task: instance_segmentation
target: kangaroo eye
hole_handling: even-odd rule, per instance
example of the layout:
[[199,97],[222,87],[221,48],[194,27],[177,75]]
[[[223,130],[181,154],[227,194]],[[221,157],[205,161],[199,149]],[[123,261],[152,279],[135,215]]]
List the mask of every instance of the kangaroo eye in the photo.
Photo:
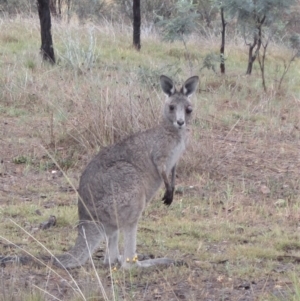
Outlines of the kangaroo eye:
[[176,108],[175,107],[174,105],[170,105],[169,107],[170,111],[172,111]]
[[186,113],[189,114],[193,111],[193,108],[190,106],[189,105],[186,109]]

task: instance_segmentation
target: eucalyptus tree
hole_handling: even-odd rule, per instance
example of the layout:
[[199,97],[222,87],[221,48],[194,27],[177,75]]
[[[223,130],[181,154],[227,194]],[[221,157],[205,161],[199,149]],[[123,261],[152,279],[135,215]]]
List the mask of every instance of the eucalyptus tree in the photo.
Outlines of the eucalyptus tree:
[[251,74],[254,61],[256,60],[263,42],[264,36],[264,30],[283,21],[284,16],[288,15],[290,9],[297,0],[223,0],[224,8],[233,17],[237,17],[238,25],[241,27],[245,42],[248,47],[248,62],[246,74]]
[[192,0],[177,0],[171,13],[169,18],[165,18],[162,16],[156,16],[159,18],[159,22],[156,24],[161,28],[162,37],[164,41],[173,42],[176,40],[182,41],[189,59],[190,71],[192,71],[192,65],[191,61],[190,54],[187,47],[187,37],[196,29],[197,25],[197,19],[199,16],[195,5]]

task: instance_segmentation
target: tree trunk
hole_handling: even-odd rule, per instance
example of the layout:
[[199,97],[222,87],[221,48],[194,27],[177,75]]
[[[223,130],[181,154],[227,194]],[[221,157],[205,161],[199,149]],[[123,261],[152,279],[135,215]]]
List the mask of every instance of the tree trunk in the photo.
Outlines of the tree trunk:
[[133,46],[138,50],[140,50],[141,46],[140,39],[140,35],[141,19],[140,4],[140,0],[133,0]]
[[267,92],[267,89],[265,77],[265,65],[266,53],[269,42],[270,37],[269,37],[264,46],[263,42],[262,44],[263,50],[263,54],[261,58],[260,53],[258,53],[258,60],[260,67],[262,79],[262,85],[264,89],[265,92]]
[[264,50],[262,61],[260,64],[261,71],[262,81],[262,85],[265,92],[267,92],[267,89],[265,77],[265,63],[266,47]]
[[[249,47],[248,61],[248,65],[246,73],[250,75],[252,72],[252,67],[255,60],[258,54],[261,47],[262,39],[262,27],[264,22],[266,18],[266,16],[263,16],[263,17],[260,21],[257,17],[257,28],[256,26],[257,33],[254,34],[254,40],[253,44],[250,44]],[[254,53],[253,55],[253,51],[256,46],[256,48]]]
[[221,74],[225,74],[225,58],[224,54],[225,48],[225,35],[226,23],[224,17],[224,9],[222,6],[221,10],[222,28],[221,34],[222,36],[220,52],[220,61],[221,59],[220,68]]
[[58,14],[60,18],[61,16],[61,0],[58,0]]
[[48,61],[53,64],[55,63],[55,59],[53,45],[51,31],[51,18],[49,4],[49,0],[37,0],[38,2],[38,10],[40,22],[41,30],[41,53],[44,61]]
[[253,63],[255,59],[255,57],[253,55],[253,50],[256,45],[256,40],[254,40],[254,43],[249,46],[248,59],[248,64],[246,74],[250,75],[252,72]]

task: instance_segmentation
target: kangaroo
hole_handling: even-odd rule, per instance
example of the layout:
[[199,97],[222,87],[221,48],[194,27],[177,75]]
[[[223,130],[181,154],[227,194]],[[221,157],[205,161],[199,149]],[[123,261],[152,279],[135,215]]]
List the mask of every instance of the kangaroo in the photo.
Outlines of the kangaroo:
[[[176,164],[186,147],[188,136],[188,126],[191,120],[193,108],[189,98],[196,90],[199,80],[198,76],[193,76],[186,80],[181,89],[177,90],[172,80],[166,76],[162,75],[160,81],[162,90],[167,96],[161,120],[158,126],[134,134],[117,143],[102,149],[90,162],[81,175],[78,192],[79,193],[78,210],[79,217],[78,234],[74,247],[68,252],[53,258],[53,263],[57,266],[69,269],[83,265],[99,245],[101,241],[108,241],[104,261],[105,265],[120,263],[122,267],[126,269],[134,265],[145,267],[162,264],[172,264],[173,260],[166,258],[161,258],[138,261],[136,254],[136,245],[137,225],[142,213],[147,205],[164,182],[165,189],[163,200],[164,204],[169,206],[172,202],[174,193]],[[120,255],[118,245],[119,231],[124,231],[124,252]]]

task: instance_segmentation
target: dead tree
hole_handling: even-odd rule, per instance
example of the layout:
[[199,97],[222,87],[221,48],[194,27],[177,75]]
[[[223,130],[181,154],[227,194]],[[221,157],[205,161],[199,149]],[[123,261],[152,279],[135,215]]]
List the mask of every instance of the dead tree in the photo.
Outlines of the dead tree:
[[47,61],[54,65],[55,62],[54,50],[53,45],[51,31],[51,18],[49,4],[49,0],[37,0],[39,17],[40,21],[41,33],[41,46],[40,50],[44,61]]

